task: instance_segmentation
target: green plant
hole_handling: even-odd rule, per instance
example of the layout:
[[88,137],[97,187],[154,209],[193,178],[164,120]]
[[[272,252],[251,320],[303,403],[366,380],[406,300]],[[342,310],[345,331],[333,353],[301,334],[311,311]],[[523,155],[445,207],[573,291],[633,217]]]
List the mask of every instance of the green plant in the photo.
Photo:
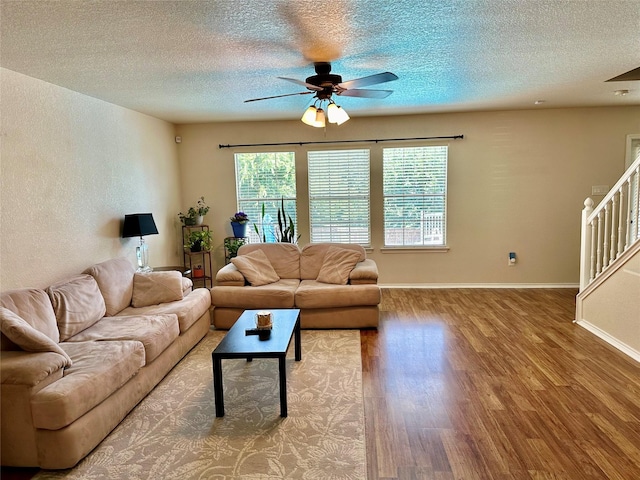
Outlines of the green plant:
[[228,257],[231,258],[237,256],[237,252],[240,247],[246,243],[246,238],[226,238],[224,241]]
[[236,212],[233,217],[230,217],[231,222],[243,223],[247,223],[249,220],[249,218],[247,214],[243,212]]
[[[296,244],[300,237],[300,235],[295,233],[295,225],[291,216],[286,214],[284,203],[284,198],[281,199],[281,205],[277,212],[277,217],[278,229],[275,233],[276,242],[291,243]],[[265,206],[263,202],[262,207],[262,216],[263,230],[261,234],[257,225],[254,223],[254,228],[258,236],[262,242],[266,242],[266,236],[264,230]]]
[[186,225],[194,225],[197,217],[206,215],[210,208],[205,202],[203,196],[198,199],[198,200],[195,206],[189,208],[186,214],[180,212],[178,215],[182,223]]
[[265,206],[264,202],[262,205],[261,212],[261,221],[263,225],[262,232],[261,234],[258,226],[255,222],[254,224],[254,229],[260,240],[264,243],[266,243],[266,236],[264,230],[265,207]]
[[210,231],[204,230],[195,230],[190,232],[186,237],[186,243],[192,252],[205,251],[211,250],[212,244],[212,236]]

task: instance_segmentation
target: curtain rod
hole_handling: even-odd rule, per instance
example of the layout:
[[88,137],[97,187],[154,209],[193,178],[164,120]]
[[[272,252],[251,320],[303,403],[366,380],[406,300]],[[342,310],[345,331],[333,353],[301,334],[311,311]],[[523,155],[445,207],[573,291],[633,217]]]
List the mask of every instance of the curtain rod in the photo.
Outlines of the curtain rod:
[[377,143],[393,141],[431,140],[450,139],[463,139],[465,135],[446,136],[420,137],[404,138],[378,139],[354,140],[317,141],[297,142],[264,143],[252,144],[226,144],[228,145],[219,144],[220,149],[226,148],[243,147],[275,146],[297,145],[326,144],[355,143],[363,143],[372,142]]

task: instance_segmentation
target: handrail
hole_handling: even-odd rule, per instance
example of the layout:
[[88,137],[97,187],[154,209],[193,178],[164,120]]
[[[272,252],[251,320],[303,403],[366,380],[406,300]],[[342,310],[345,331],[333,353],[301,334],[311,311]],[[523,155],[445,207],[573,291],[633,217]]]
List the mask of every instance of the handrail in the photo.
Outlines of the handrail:
[[581,233],[580,276],[580,290],[583,290],[610,266],[626,251],[640,239],[640,155],[625,172],[614,186],[594,209],[592,198],[587,198],[584,203],[585,207],[582,212]]

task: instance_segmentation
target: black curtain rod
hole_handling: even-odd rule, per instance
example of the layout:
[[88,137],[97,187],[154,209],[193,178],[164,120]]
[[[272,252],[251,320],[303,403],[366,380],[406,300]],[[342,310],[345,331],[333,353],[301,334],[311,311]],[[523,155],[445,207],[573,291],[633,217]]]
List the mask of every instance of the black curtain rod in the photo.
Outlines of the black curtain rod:
[[363,143],[372,142],[377,143],[393,141],[433,140],[448,139],[463,139],[465,135],[455,135],[453,136],[442,136],[424,137],[402,138],[380,139],[352,140],[319,141],[297,142],[264,143],[256,144],[226,144],[228,145],[219,144],[219,148],[251,147],[270,146],[302,145],[321,144],[359,143]]

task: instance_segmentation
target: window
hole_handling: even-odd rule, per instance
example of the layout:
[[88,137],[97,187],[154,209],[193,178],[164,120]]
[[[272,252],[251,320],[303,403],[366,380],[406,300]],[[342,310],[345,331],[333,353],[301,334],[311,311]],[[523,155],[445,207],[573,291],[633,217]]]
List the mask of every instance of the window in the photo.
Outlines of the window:
[[311,243],[326,242],[370,244],[370,167],[369,150],[364,149],[356,150],[316,151],[308,152],[308,175]]
[[[239,211],[243,211],[249,216],[250,222],[247,232],[251,242],[261,241],[255,231],[254,224],[258,227],[261,234],[267,242],[275,242],[278,230],[277,213],[283,202],[287,216],[291,217],[297,230],[295,167],[295,157],[294,152],[274,152],[270,153],[235,153],[237,203]],[[263,219],[262,215],[263,204],[265,215]]]
[[446,203],[448,146],[426,146],[406,148],[383,148],[383,178],[385,246],[444,246],[446,241]]

